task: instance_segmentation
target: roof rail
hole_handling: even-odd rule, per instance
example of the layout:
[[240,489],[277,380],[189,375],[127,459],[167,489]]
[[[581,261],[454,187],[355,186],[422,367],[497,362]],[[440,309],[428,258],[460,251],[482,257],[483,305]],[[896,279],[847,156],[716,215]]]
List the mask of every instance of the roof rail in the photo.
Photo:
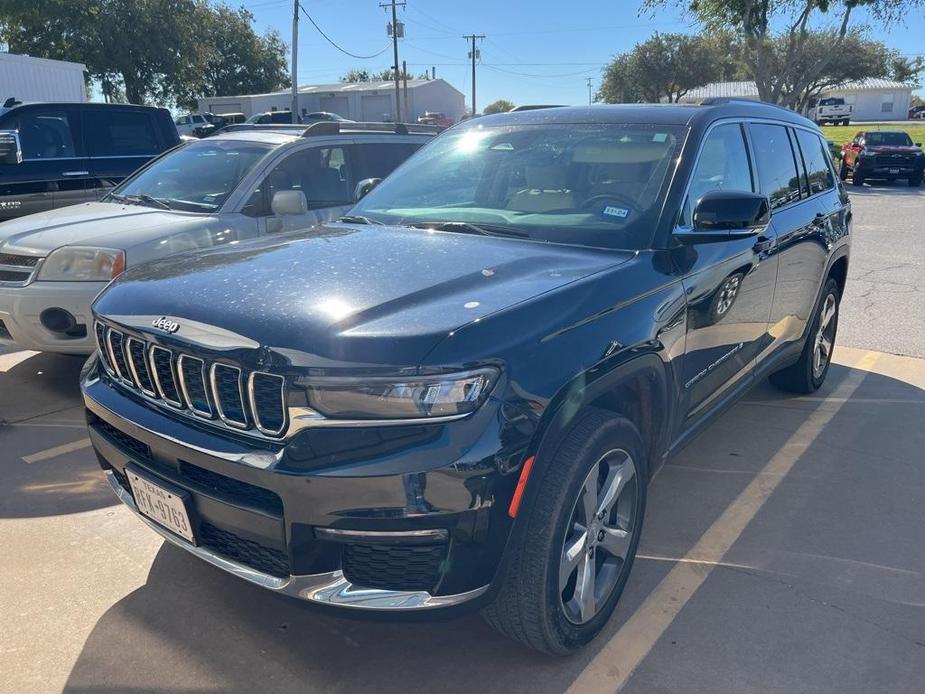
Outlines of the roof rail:
[[710,106],[728,104],[736,104],[759,105],[772,107],[785,110],[792,113],[797,113],[786,106],[758,100],[750,99],[743,97],[707,97],[698,103],[702,106]]
[[318,121],[307,126],[302,133],[302,137],[310,137],[330,135],[345,133],[392,133],[400,135],[417,134],[437,134],[445,129],[435,125],[398,123],[338,121]]

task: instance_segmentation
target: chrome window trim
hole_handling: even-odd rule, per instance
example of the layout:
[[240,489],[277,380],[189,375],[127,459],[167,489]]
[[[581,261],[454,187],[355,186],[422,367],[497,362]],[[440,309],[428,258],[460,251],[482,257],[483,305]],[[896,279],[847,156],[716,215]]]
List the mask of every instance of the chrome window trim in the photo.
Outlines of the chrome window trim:
[[182,402],[169,399],[165,394],[163,387],[158,374],[157,365],[154,357],[155,351],[159,350],[167,353],[170,359],[169,364],[174,380],[175,387],[177,382],[174,366],[174,357],[172,351],[156,344],[151,344],[148,351],[149,367],[154,383],[157,389],[157,393],[160,400],[176,409],[184,409],[184,405]]
[[109,327],[106,332],[106,338],[109,355],[114,373],[119,380],[133,389],[136,385],[123,374],[118,362],[115,358],[115,350],[112,341],[112,336],[115,332],[122,337],[123,343],[122,355],[127,364],[128,360],[125,357],[124,344],[125,346],[125,334],[122,332]]
[[149,381],[154,382],[147,356],[147,350],[146,343],[134,337],[128,337],[124,342],[128,355],[126,361],[139,390],[144,394],[150,397],[156,397],[156,393],[145,389],[139,376],[131,350],[131,345],[134,341],[142,346],[142,357],[145,367],[148,371]]
[[237,372],[237,383],[240,402],[246,418],[247,401],[244,394],[242,379],[242,372],[240,368],[236,366],[222,362],[213,362],[209,373],[211,386],[217,412],[223,423],[233,428],[241,430],[245,430],[250,428],[248,421],[241,422],[230,419],[224,412],[219,395],[216,379],[216,371],[218,367],[228,368]]
[[[189,410],[194,414],[202,418],[213,419],[214,416],[211,410],[211,401],[214,400],[214,393],[210,399],[210,389],[207,377],[205,360],[197,357],[181,353],[177,359],[177,365],[176,369],[179,381],[181,395],[184,399]],[[195,407],[189,395],[183,368],[182,368],[184,360],[200,362],[199,371],[207,401],[210,407],[209,411],[200,410]]]
[[[274,437],[278,437],[286,431],[288,426],[288,410],[285,386],[285,378],[277,374],[254,371],[248,375],[247,385],[248,397],[251,412],[256,428],[262,433]],[[276,430],[265,428],[261,423],[256,401],[254,381],[258,375],[270,378],[278,379],[279,383],[280,406],[281,406],[283,420],[282,425]]]

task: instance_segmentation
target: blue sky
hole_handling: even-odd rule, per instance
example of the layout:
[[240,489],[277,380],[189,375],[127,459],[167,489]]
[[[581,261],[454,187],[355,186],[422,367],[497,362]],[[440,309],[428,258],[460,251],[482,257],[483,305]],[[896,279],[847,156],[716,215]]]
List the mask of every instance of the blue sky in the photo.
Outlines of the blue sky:
[[[486,34],[480,45],[482,63],[477,69],[477,104],[479,108],[500,97],[518,103],[587,103],[589,76],[597,86],[603,66],[613,55],[627,50],[656,31],[697,32],[696,23],[679,9],[665,9],[654,15],[639,13],[640,3],[635,0],[470,0],[464,2],[441,0],[408,0],[405,8],[399,10],[399,19],[405,23],[405,39],[400,42],[400,60],[406,60],[414,74],[434,66],[438,74],[465,93],[468,106],[471,89],[471,69],[467,61],[467,43],[462,34]],[[326,42],[303,16],[300,25],[299,84],[333,82],[353,66],[381,70],[392,64],[391,42],[386,35],[387,12],[378,7],[380,0],[302,0],[303,5],[322,29],[344,49],[365,56],[389,48],[374,60],[359,60],[343,54]],[[855,24],[868,24],[869,35],[906,54],[925,54],[925,13],[920,10],[900,25],[878,29],[864,12],[857,12]],[[253,11],[258,29],[276,28],[288,43],[291,33],[292,0],[228,0],[230,5],[242,5]]]

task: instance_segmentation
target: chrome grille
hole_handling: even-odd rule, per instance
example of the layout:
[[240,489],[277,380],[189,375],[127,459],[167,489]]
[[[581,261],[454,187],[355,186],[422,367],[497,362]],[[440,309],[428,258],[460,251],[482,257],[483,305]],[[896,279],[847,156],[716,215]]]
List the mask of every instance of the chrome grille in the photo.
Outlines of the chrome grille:
[[211,382],[216,398],[216,404],[220,418],[226,423],[237,428],[247,428],[248,424],[244,402],[242,385],[241,372],[239,368],[224,363],[214,363],[211,368]]
[[30,282],[39,263],[41,258],[33,256],[18,255],[6,253],[0,253],[0,282],[8,283],[18,285],[24,285]]
[[210,420],[215,425],[269,437],[279,437],[285,434],[288,423],[285,380],[282,376],[258,371],[246,373],[238,366],[224,362],[212,362],[150,342],[97,321],[94,330],[101,359],[106,371],[122,383],[148,398],[198,419]]

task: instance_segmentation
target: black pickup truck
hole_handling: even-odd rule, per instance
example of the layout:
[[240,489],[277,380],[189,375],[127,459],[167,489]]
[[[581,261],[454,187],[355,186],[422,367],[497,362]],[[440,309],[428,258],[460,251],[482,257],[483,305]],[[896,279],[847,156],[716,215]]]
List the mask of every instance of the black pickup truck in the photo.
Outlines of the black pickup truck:
[[612,613],[629,575],[642,529],[649,479],[666,458],[763,377],[798,394],[819,389],[828,372],[848,263],[851,208],[817,126],[785,109],[749,102],[719,99],[700,106],[611,106],[534,110],[480,118],[437,137],[359,201],[347,216],[303,238],[171,258],[124,272],[95,302],[97,352],[81,376],[90,438],[114,493],[165,539],[254,584],[306,601],[356,610],[421,612],[480,606],[491,625],[547,654],[571,652],[598,635]]

